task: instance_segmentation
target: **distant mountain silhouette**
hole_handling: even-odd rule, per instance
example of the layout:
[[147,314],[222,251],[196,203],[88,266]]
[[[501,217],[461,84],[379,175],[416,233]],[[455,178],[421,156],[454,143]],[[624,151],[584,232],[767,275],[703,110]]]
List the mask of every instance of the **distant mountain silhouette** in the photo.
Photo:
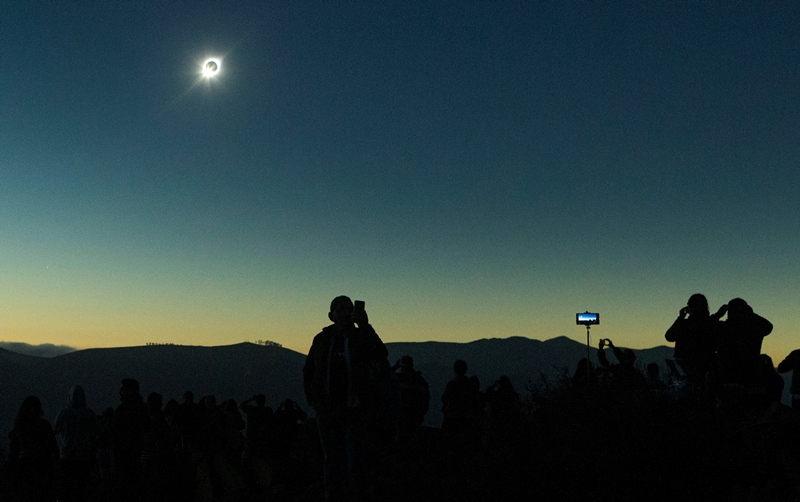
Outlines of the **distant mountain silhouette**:
[[[302,386],[301,371],[306,355],[281,347],[242,343],[234,345],[212,347],[163,345],[81,350],[51,358],[23,355],[0,348],[0,434],[4,452],[8,449],[7,434],[19,405],[27,395],[36,395],[41,399],[47,418],[52,421],[59,410],[67,404],[69,389],[78,383],[85,388],[89,406],[99,414],[107,407],[116,407],[121,378],[136,378],[140,383],[143,397],[154,391],[161,393],[166,401],[171,398],[179,400],[185,390],[192,390],[198,400],[202,395],[215,394],[218,401],[230,398],[240,401],[258,393],[265,393],[268,405],[275,407],[287,397],[306,407]],[[387,343],[391,364],[407,353],[414,358],[416,367],[428,381],[431,389],[431,408],[426,423],[438,427],[441,423],[440,398],[446,384],[452,377],[452,362],[463,358],[469,364],[469,374],[479,377],[483,389],[502,375],[507,375],[521,395],[525,396],[528,383],[538,383],[543,376],[554,382],[561,376],[574,372],[578,362],[587,352],[585,344],[563,337],[542,341],[519,337],[503,339],[484,339],[467,343],[423,342]],[[672,347],[660,347],[636,351],[641,367],[652,361],[661,362],[672,354]],[[596,350],[592,346],[592,358],[596,363]]]
[[54,357],[78,350],[72,347],[61,345],[56,345],[47,343],[35,345],[29,344],[22,342],[14,342],[0,341],[0,348],[9,350],[21,354],[45,357]]
[[[539,385],[545,380],[555,385],[562,376],[574,374],[580,359],[587,356],[587,345],[563,336],[544,341],[520,337],[483,339],[467,343],[425,342],[417,343],[411,342],[387,343],[391,364],[404,355],[410,355],[414,358],[415,368],[421,371],[429,384],[431,393],[430,411],[426,417],[426,424],[437,427],[441,425],[441,396],[448,381],[453,378],[453,362],[457,359],[464,359],[468,364],[468,374],[479,377],[482,391],[503,375],[508,376],[518,393],[524,397],[529,385]],[[673,347],[660,346],[651,349],[633,350],[637,355],[637,366],[643,370],[649,362],[655,362],[661,365],[665,375],[667,370],[664,359],[672,357]],[[592,362],[597,365],[596,346],[592,345],[590,352]],[[612,362],[617,361],[610,355]]]
[[59,410],[68,404],[69,389],[76,384],[82,385],[86,392],[88,406],[99,414],[107,407],[116,407],[119,402],[118,393],[121,379],[130,377],[139,380],[143,397],[154,391],[163,394],[165,401],[171,398],[179,400],[185,390],[192,390],[198,400],[202,395],[215,394],[219,402],[230,397],[240,401],[261,392],[268,396],[268,404],[274,407],[288,397],[304,405],[300,371],[305,359],[304,355],[283,348],[243,343],[235,345],[212,347],[184,346],[173,345],[81,350],[52,358],[27,356],[0,349],[0,434],[4,453],[8,450],[8,433],[19,405],[27,395],[36,395],[41,399],[46,418],[52,422]]

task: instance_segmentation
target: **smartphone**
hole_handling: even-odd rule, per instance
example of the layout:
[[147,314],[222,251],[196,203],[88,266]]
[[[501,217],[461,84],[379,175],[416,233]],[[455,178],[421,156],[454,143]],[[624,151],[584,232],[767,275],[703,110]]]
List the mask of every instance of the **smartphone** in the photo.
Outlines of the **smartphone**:
[[360,300],[355,300],[354,303],[354,312],[356,313],[365,311],[365,302]]
[[600,324],[599,313],[592,313],[587,312],[583,313],[576,313],[576,324],[581,325],[587,325],[585,326]]

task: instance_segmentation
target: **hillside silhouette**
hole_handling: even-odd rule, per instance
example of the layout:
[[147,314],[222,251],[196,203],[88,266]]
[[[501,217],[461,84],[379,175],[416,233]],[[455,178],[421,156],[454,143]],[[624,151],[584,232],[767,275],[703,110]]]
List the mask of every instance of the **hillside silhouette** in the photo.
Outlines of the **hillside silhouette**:
[[[306,406],[300,377],[305,355],[282,347],[240,342],[234,345],[209,347],[170,345],[157,345],[81,350],[50,358],[23,355],[0,348],[0,391],[5,398],[0,403],[0,437],[5,438],[19,403],[28,395],[37,395],[43,403],[46,418],[52,419],[60,408],[66,405],[70,388],[77,384],[84,386],[89,406],[99,413],[118,404],[119,381],[124,378],[137,378],[144,394],[156,390],[167,398],[180,398],[185,390],[192,390],[197,396],[212,394],[242,400],[260,392],[266,395],[268,404],[273,406],[288,398]],[[579,360],[586,355],[586,346],[564,336],[543,341],[514,337],[505,339],[484,339],[466,343],[430,342],[402,342],[386,344],[392,364],[406,353],[414,357],[415,365],[430,383],[432,405],[425,424],[436,427],[441,426],[440,397],[446,384],[452,377],[452,363],[456,358],[470,361],[470,373],[476,375],[485,386],[506,374],[523,392],[528,383],[540,383],[544,377],[552,381],[575,369]],[[642,364],[655,361],[660,363],[671,354],[671,348],[664,346],[636,351]]]
[[[774,404],[754,407],[733,401],[678,399],[657,393],[618,393],[607,387],[587,387],[583,378],[571,379],[581,358],[586,356],[586,346],[563,336],[543,342],[517,337],[506,339],[488,339],[462,343],[389,343],[390,362],[410,354],[431,386],[431,409],[416,441],[402,446],[376,436],[370,446],[371,491],[379,500],[600,500],[797,500],[800,495],[800,421],[793,410]],[[198,396],[211,394],[240,402],[262,392],[272,407],[289,397],[305,407],[300,372],[306,355],[279,347],[245,343],[220,347],[154,346],[83,350],[48,359],[0,350],[0,391],[4,397],[0,418],[5,438],[16,408],[27,394],[40,397],[48,421],[66,404],[69,388],[78,383],[85,388],[89,406],[99,413],[118,404],[119,383],[124,378],[137,378],[143,395],[156,390],[166,399],[177,398],[188,388]],[[452,361],[464,358],[484,388],[506,374],[523,397],[518,413],[485,424],[480,443],[464,444],[440,428],[439,397],[452,374]],[[306,426],[299,437],[298,456],[292,458],[293,476],[284,475],[282,484],[267,480],[256,490],[243,479],[238,490],[219,500],[320,500],[321,485],[314,425]],[[672,354],[669,346],[636,351],[638,368],[653,362],[660,364]],[[198,494],[204,491],[202,479],[197,486]],[[594,347],[591,360],[597,363]]]
[[278,347],[243,343],[235,345],[212,347],[166,345],[81,350],[52,358],[26,356],[0,349],[0,394],[5,397],[0,404],[0,433],[5,439],[20,402],[28,395],[36,395],[42,401],[46,418],[52,420],[60,408],[67,405],[70,388],[79,383],[86,391],[88,405],[99,414],[107,407],[116,407],[119,403],[118,392],[122,378],[137,378],[144,394],[155,390],[167,398],[179,399],[185,390],[191,390],[198,396],[210,394],[235,398],[240,400],[259,393],[266,394],[269,403],[277,404],[287,397],[303,404],[302,382],[298,375],[305,358],[302,354]]

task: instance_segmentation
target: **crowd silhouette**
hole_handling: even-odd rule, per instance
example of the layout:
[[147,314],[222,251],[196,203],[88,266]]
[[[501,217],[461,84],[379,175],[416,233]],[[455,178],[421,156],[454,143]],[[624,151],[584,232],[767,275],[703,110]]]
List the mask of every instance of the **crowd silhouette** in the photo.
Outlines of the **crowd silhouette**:
[[[205,394],[198,401],[189,389],[177,401],[154,391],[143,398],[137,379],[125,378],[120,381],[118,406],[96,413],[88,407],[84,388],[76,384],[51,425],[38,398],[30,395],[21,402],[9,436],[9,451],[0,478],[0,499],[12,501],[390,500],[507,500],[512,492],[531,498],[610,500],[660,499],[797,500],[800,494],[800,350],[793,351],[775,368],[771,357],[761,353],[762,340],[774,327],[738,297],[711,314],[705,296],[694,294],[664,335],[674,345],[674,358],[640,368],[635,352],[601,338],[596,352],[597,362],[582,358],[576,369],[554,385],[529,382],[522,398],[508,376],[501,376],[483,390],[463,359],[453,362],[453,377],[443,389],[431,389],[410,354],[389,365],[388,352],[363,311],[346,297],[336,297],[329,308],[332,324],[315,337],[302,374],[311,415],[298,403],[286,398],[273,409],[263,393],[239,401]],[[441,398],[442,428],[425,426],[432,391]],[[779,373],[792,372],[792,408],[780,404],[784,382]],[[609,471],[620,481],[611,494],[596,491]]]

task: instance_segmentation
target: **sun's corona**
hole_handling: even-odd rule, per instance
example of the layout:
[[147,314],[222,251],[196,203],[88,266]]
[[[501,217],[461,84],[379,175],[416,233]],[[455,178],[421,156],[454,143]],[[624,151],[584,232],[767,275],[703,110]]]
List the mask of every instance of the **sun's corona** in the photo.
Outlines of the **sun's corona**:
[[213,77],[217,75],[221,69],[221,60],[214,58],[210,58],[203,63],[201,67],[201,72],[204,77],[209,78]]

